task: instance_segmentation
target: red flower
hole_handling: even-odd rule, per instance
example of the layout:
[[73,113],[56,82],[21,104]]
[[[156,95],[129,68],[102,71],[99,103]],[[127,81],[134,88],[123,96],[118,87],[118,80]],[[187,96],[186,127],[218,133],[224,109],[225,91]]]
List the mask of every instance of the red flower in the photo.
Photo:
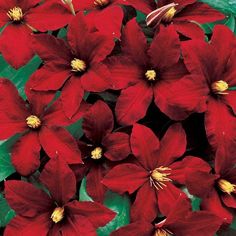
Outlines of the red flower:
[[[28,93],[28,102],[25,102],[19,95],[14,85],[8,79],[0,79],[0,108],[1,106],[0,115],[0,139],[2,140],[10,137],[18,133],[22,133],[22,135],[12,148],[12,162],[18,172],[22,175],[28,175],[34,172],[40,165],[40,152],[41,146],[50,157],[61,156],[65,157],[67,162],[71,164],[74,163],[82,163],[80,156],[80,152],[74,139],[62,126],[66,126],[72,123],[74,121],[68,119],[64,114],[62,108],[61,101],[58,100],[48,107],[49,102],[53,97],[50,95],[45,96]],[[81,117],[81,113],[86,109],[86,106],[82,106],[77,118]]]
[[[106,186],[112,190],[121,194],[128,192],[130,195],[138,189],[136,199],[131,209],[131,215],[132,221],[140,220],[143,219],[149,222],[153,221],[158,214],[158,207],[162,214],[167,215],[172,206],[175,201],[183,192],[173,185],[173,181],[184,184],[185,180],[185,173],[186,168],[191,170],[203,165],[201,160],[197,158],[187,157],[181,161],[175,161],[183,155],[186,149],[186,138],[185,133],[180,124],[172,125],[168,130],[162,139],[160,145],[158,139],[150,129],[144,126],[137,124],[135,124],[132,131],[131,138],[131,148],[133,153],[137,159],[137,164],[120,164],[113,168],[105,177],[102,182]],[[207,170],[210,168],[206,165]]]
[[[170,106],[167,106],[165,112],[171,118],[177,120],[184,119],[190,114],[194,112],[205,112],[205,125],[209,143],[215,148],[222,144],[235,147],[236,125],[236,119],[235,115],[236,107],[236,91],[231,90],[236,84],[236,55],[235,51],[236,43],[236,39],[232,32],[226,27],[218,25],[214,29],[210,43],[198,40],[183,42],[182,47],[185,64],[191,75],[183,78],[177,82],[170,85],[168,90],[163,91],[163,94],[169,102]],[[223,40],[225,44],[221,44]]]
[[85,164],[85,168],[89,170],[86,179],[86,186],[88,194],[96,201],[101,202],[103,201],[105,192],[105,187],[101,184],[101,180],[107,172],[108,166],[111,165],[110,162],[120,161],[126,158],[131,152],[129,142],[129,135],[125,133],[116,131],[117,132],[112,132],[114,128],[114,118],[112,112],[109,107],[105,103],[101,101],[97,101],[83,117],[83,130],[88,141],[87,142],[79,141],[79,146],[83,156]]
[[131,235],[146,236],[169,236],[173,235],[182,236],[197,236],[201,235],[210,236],[214,235],[219,228],[221,224],[221,219],[213,214],[209,212],[205,211],[191,212],[191,205],[189,201],[180,196],[168,213],[165,219],[158,223],[154,226],[146,221],[139,221],[132,223],[113,232],[110,236],[127,236]]
[[174,2],[170,0],[160,0],[157,4],[157,9],[154,8],[152,12],[148,14],[147,19],[146,17],[147,24],[156,27],[161,23],[165,25],[172,23],[177,32],[189,38],[197,38],[204,39],[204,32],[201,28],[197,23],[201,24],[215,21],[224,19],[226,17],[221,13],[204,3],[197,2],[197,0],[175,0]]
[[35,74],[34,83],[31,83],[32,89],[40,91],[58,90],[63,86],[61,97],[64,111],[70,119],[77,111],[79,107],[85,91],[98,92],[108,89],[110,87],[109,80],[109,74],[105,65],[101,63],[112,50],[114,46],[114,42],[112,38],[109,38],[96,32],[91,32],[90,24],[87,21],[87,17],[79,13],[70,24],[67,37],[68,39],[68,45],[64,40],[56,38],[50,35],[37,35],[35,41],[34,46],[37,53],[44,61],[45,64],[42,68],[43,71],[39,76]]
[[70,12],[68,8],[58,0],[51,0],[44,3],[40,5],[41,0],[12,0],[8,1],[4,0],[0,0],[0,27],[6,25],[6,27],[3,31],[0,38],[0,51],[5,59],[15,68],[19,68],[28,62],[32,57],[34,53],[31,45],[32,37],[32,31],[40,31],[55,30],[69,23],[69,22],[73,16]]
[[188,188],[190,193],[200,197],[202,200],[201,206],[203,210],[208,210],[221,217],[225,224],[230,224],[233,219],[233,215],[229,208],[236,208],[236,169],[234,165],[235,161],[235,151],[233,156],[226,147],[225,149],[223,145],[216,151],[215,166],[215,172],[205,171],[200,168],[200,169],[195,172],[190,173],[186,172],[186,184]]
[[80,236],[84,235],[89,236],[96,236],[96,228],[106,225],[111,220],[112,220],[116,214],[98,203],[90,202],[79,202],[73,199],[76,192],[76,179],[71,169],[61,160],[57,158],[53,158],[48,163],[40,176],[40,180],[49,191],[50,195],[42,190],[37,188],[31,184],[23,181],[17,181],[13,180],[5,182],[5,192],[6,198],[9,204],[15,211],[17,215],[7,226],[5,231],[4,236],[20,235],[29,236],[34,232],[38,235],[44,236],[49,235],[56,236],[61,235]]
[[116,108],[116,113],[117,119],[120,124],[128,125],[134,123],[145,116],[147,110],[154,97],[155,104],[163,111],[165,112],[166,103],[167,103],[165,96],[163,96],[163,91],[167,90],[170,84],[184,76],[187,72],[183,63],[180,59],[180,45],[179,38],[173,27],[161,28],[160,32],[153,40],[150,46],[149,46],[145,37],[134,18],[125,26],[121,42],[123,55],[121,56],[115,56],[108,60],[107,64],[112,75],[111,78],[113,85],[113,89],[123,89],[120,96],[117,101]]

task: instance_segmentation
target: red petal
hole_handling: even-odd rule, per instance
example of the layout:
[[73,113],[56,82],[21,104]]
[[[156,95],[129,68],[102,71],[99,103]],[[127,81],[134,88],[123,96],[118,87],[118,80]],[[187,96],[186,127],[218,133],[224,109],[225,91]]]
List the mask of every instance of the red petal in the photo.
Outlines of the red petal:
[[223,194],[221,197],[222,200],[227,207],[236,208],[236,198],[234,193],[231,195],[227,194]]
[[152,130],[142,125],[136,124],[135,124],[132,131],[131,136],[131,141],[130,139],[131,144],[131,148],[133,153],[138,160],[146,169],[151,171],[157,167],[157,165],[159,149],[160,144],[158,139],[152,131]]
[[7,62],[16,69],[17,69],[24,65],[32,58],[34,54],[31,46],[32,40],[32,32],[27,26],[20,24],[21,25],[15,24],[9,24],[4,30],[1,35],[0,40],[0,51]]
[[116,114],[117,120],[121,125],[130,125],[136,122],[144,117],[153,97],[153,92],[152,87],[148,85],[145,82],[141,82],[133,86],[131,86],[126,89],[122,90],[121,94],[117,101],[115,110]]
[[103,226],[104,226],[109,222],[115,217],[116,213],[107,208],[102,205],[98,203],[92,202],[83,202],[73,201],[67,204],[67,206],[71,213],[76,215],[78,214],[83,216],[87,218],[93,225],[96,228]]
[[60,158],[52,158],[46,165],[40,176],[40,181],[46,186],[50,193],[52,197],[56,202],[59,206],[62,206],[68,202],[75,195],[76,191],[76,181],[75,176],[73,172],[64,161]]
[[83,130],[87,138],[88,138],[95,143],[100,145],[103,138],[113,130],[114,124],[114,120],[113,115],[111,110],[106,103],[103,102],[99,100],[94,104],[84,116],[83,119]]
[[89,10],[93,9],[93,11],[95,7],[94,2],[94,0],[82,0],[84,1],[79,2],[81,1],[77,1],[73,2],[75,10],[77,11],[78,10],[84,11],[85,10]]
[[[175,0],[175,3],[178,4],[177,8],[178,10],[178,8],[181,9],[186,6],[196,2],[198,0]],[[158,6],[163,6],[169,4],[173,2],[172,0],[159,0],[158,2]]]
[[31,131],[30,132],[21,137],[14,145],[12,148],[12,163],[14,166],[17,172],[24,176],[27,176],[33,173],[39,168],[40,164],[40,151],[41,147],[39,143],[38,134],[37,132]]
[[48,212],[51,208],[53,203],[52,201],[46,193],[32,185],[32,184],[22,181],[21,181],[10,180],[5,182],[5,195],[10,207],[16,211],[16,213],[26,217],[34,217],[40,214],[40,213],[44,213]]
[[56,157],[64,158],[68,164],[76,164],[83,163],[81,159],[81,155],[76,143],[76,142],[69,132],[64,129],[65,128],[57,127],[52,128],[42,127],[39,134],[40,142],[42,146],[45,151],[51,158]]
[[131,153],[129,141],[129,135],[121,132],[116,132],[114,133],[113,133],[106,135],[102,142],[102,143],[106,150],[104,154],[105,157],[112,161],[119,161],[124,159]]
[[142,167],[132,164],[120,164],[122,165],[118,165],[115,167],[110,171],[108,173],[104,178],[102,181],[102,185],[103,184],[110,189],[121,194],[127,192],[130,194],[132,193],[140,187],[146,182],[148,181],[149,173],[142,168]]
[[16,5],[17,1],[12,1],[14,2],[13,6],[18,6],[18,5],[22,8],[23,12],[25,12],[29,10],[34,7],[42,1],[39,0],[26,0],[22,1],[17,4]]
[[1,9],[0,12],[0,27],[3,27],[9,20],[8,15],[7,17],[6,11]]
[[158,153],[158,166],[168,166],[172,163],[178,158],[182,156],[185,153],[187,144],[186,136],[185,132],[180,123],[170,126],[169,128],[162,139],[161,138],[160,147]]

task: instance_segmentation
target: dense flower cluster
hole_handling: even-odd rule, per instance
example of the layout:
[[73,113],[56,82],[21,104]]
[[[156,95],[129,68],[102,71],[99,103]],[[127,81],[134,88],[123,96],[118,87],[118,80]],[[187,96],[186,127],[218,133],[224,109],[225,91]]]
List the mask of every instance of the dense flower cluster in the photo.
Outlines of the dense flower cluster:
[[[136,235],[141,236],[212,236],[228,227],[233,221],[233,210],[236,206],[236,38],[228,27],[220,25],[215,26],[211,35],[206,35],[200,25],[224,19],[224,15],[206,4],[195,0],[47,0],[0,0],[0,27],[4,27],[0,35],[0,52],[7,63],[16,69],[23,67],[35,54],[43,61],[26,82],[24,90],[25,98],[21,97],[11,78],[0,78],[0,140],[15,139],[10,151],[12,164],[17,172],[5,181],[3,189],[4,196],[16,215],[5,228],[3,236],[39,236],[95,236],[98,228],[106,225],[116,217],[116,213],[103,205],[107,191],[129,196],[131,207],[129,224],[122,224],[111,231],[110,236]],[[85,180],[87,193],[93,201],[79,201],[79,190]],[[194,197],[199,197],[201,202],[198,210],[192,210],[191,201]],[[80,135],[74,135],[69,127],[75,126],[77,130]],[[144,21],[137,20],[137,13],[144,17]],[[66,31],[65,36],[60,34],[61,30]],[[31,181],[33,176],[37,176],[36,181]]]

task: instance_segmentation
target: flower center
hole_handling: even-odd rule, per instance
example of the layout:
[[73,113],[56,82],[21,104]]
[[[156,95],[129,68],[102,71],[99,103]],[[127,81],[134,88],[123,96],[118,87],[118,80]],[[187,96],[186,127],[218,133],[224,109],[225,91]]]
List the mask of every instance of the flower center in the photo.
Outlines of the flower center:
[[11,9],[10,9],[7,14],[8,17],[13,21],[18,22],[16,21],[21,21],[23,17],[23,13],[21,8],[19,7],[15,7]]
[[176,13],[176,11],[177,11],[175,7],[171,7],[165,14],[162,19],[162,21],[166,23],[170,23],[171,22],[173,18]]
[[148,81],[155,81],[156,79],[156,71],[154,70],[147,70],[145,74],[146,77]]
[[86,70],[86,63],[82,60],[75,58],[71,61],[71,63],[72,71],[77,72],[82,72]]
[[174,234],[169,231],[170,230],[161,229],[157,229],[155,232],[154,236],[170,236]]
[[154,186],[157,190],[164,189],[162,188],[167,186],[166,185],[164,182],[169,182],[173,181],[169,178],[168,177],[171,173],[170,174],[171,169],[170,168],[161,166],[161,167],[154,169],[151,173],[150,180],[151,186]]
[[217,82],[212,83],[211,88],[213,92],[213,93],[222,95],[229,94],[225,92],[229,87],[228,83],[222,80],[218,80],[220,81],[215,81]]
[[64,208],[62,207],[59,207],[55,208],[50,218],[51,218],[54,223],[57,223],[61,221],[64,217]]
[[221,191],[230,195],[232,195],[230,194],[236,191],[236,185],[234,184],[232,184],[228,181],[224,179],[220,179],[218,182],[218,185]]
[[28,126],[29,127],[35,129],[39,128],[41,125],[41,121],[38,117],[34,115],[30,115],[30,116],[26,118],[26,122]]
[[102,158],[102,148],[98,147],[96,147],[91,153],[91,158],[97,160]]
[[111,0],[94,0],[94,5],[100,7],[104,7],[108,5],[110,1]]

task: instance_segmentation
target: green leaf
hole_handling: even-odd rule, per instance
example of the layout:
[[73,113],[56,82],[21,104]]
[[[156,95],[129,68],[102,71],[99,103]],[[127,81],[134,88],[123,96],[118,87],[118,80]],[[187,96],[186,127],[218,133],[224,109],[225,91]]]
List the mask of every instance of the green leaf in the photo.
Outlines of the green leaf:
[[1,208],[0,213],[0,227],[2,227],[6,226],[9,222],[15,215],[15,214],[14,210],[11,209],[6,200],[3,196],[4,195],[0,194],[0,210]]
[[6,63],[2,56],[0,54],[0,64],[2,69],[0,69],[0,77],[5,77],[11,80],[15,85],[19,92],[21,96],[25,99],[26,97],[24,90],[24,87],[29,78],[33,73],[39,66],[41,63],[41,59],[36,55],[33,57],[29,63],[22,67],[17,70],[16,70]]
[[194,196],[191,198],[192,210],[195,211],[199,211],[200,209],[200,205],[202,200],[199,198]]
[[83,132],[82,125],[83,119],[81,119],[79,120],[73,124],[69,126],[66,128],[71,134],[74,138],[78,139],[82,137],[83,136]]

